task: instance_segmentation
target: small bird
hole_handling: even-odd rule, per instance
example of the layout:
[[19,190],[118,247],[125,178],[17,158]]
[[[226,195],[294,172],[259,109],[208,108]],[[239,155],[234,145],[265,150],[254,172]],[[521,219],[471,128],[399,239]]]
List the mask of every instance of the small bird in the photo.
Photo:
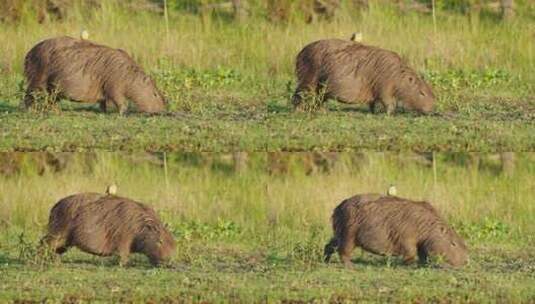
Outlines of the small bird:
[[361,32],[356,32],[352,34],[350,40],[356,42],[362,42],[363,36]]
[[117,187],[116,184],[112,184],[108,186],[107,187],[105,193],[108,195],[116,195],[117,191]]
[[387,195],[390,196],[396,196],[397,192],[397,190],[395,186],[394,185],[390,185],[387,191]]
[[88,40],[89,38],[89,34],[87,30],[86,29],[82,29],[82,31],[80,33],[80,38],[83,40]]

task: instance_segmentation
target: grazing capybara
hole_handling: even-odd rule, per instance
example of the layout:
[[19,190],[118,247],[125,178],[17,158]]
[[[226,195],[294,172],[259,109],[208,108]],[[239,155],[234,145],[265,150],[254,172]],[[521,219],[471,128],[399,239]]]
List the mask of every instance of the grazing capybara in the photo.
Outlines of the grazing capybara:
[[297,88],[293,97],[292,102],[297,109],[302,108],[304,97],[311,94],[324,99],[331,98],[344,103],[364,103],[369,105],[371,111],[375,112],[377,103],[382,103],[388,114],[393,113],[396,107],[400,107],[425,113],[431,112],[435,101],[435,97],[429,85],[394,52],[353,41],[349,41],[338,39],[328,39],[314,42],[304,47],[298,55],[296,61]]
[[428,256],[442,256],[445,262],[455,267],[464,265],[468,259],[468,250],[462,238],[454,231],[428,202],[421,202],[413,201],[394,196],[385,196],[378,194],[365,194],[354,196],[345,200],[335,208],[332,217],[334,236],[325,247],[325,262],[329,261],[336,248],[341,259],[347,267],[351,266],[351,254],[354,248],[358,246],[367,251],[376,254],[390,256],[402,256],[406,263],[414,262],[417,255],[422,263],[427,261]]
[[119,255],[121,265],[126,265],[130,253],[141,253],[146,255],[150,261],[155,266],[168,259],[174,252],[176,245],[173,236],[164,226],[159,219],[154,210],[130,199],[113,195],[107,195],[96,193],[81,193],[66,197],[57,202],[50,212],[47,235],[42,239],[41,243],[47,246],[58,254],[62,254],[67,251],[69,247],[76,247],[85,252],[101,256]]
[[139,111],[149,113],[156,113],[164,110],[166,102],[162,94],[158,89],[153,79],[146,75],[140,66],[123,50],[96,44],[87,40],[68,37],[59,37],[45,40],[34,46],[26,55],[24,72],[28,85],[24,103],[27,108],[34,104],[36,92],[45,92],[79,102],[90,103],[99,103],[101,108],[104,113],[109,105],[115,105],[122,115],[128,109],[128,100],[134,103]]

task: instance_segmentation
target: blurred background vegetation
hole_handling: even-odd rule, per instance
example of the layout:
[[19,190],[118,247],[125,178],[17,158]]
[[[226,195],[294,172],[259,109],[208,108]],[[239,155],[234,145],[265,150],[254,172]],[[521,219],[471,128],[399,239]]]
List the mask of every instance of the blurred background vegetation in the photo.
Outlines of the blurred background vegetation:
[[516,14],[533,16],[533,3],[527,0],[397,0],[393,1],[381,0],[264,0],[233,0],[229,1],[219,0],[128,0],[124,1],[104,0],[4,0],[0,5],[0,20],[7,22],[16,22],[28,18],[34,18],[40,23],[48,21],[61,20],[80,12],[72,12],[80,7],[84,11],[100,8],[106,2],[115,2],[127,8],[135,10],[143,10],[163,13],[165,7],[171,11],[184,12],[195,14],[202,14],[213,13],[222,15],[226,13],[241,21],[248,16],[262,16],[274,21],[285,21],[302,18],[308,22],[321,19],[332,20],[339,10],[356,10],[367,9],[371,6],[378,5],[390,5],[399,9],[404,12],[415,11],[423,13],[431,13],[433,9],[462,14],[477,14],[492,15],[506,19],[514,18]]

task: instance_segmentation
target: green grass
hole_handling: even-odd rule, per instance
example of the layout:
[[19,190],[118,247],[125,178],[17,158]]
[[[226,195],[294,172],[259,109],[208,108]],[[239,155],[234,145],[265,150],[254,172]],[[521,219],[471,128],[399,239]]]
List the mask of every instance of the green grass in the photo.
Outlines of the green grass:
[[[17,25],[5,25],[0,28],[0,41],[3,56],[0,60],[0,150],[82,150],[94,148],[109,150],[183,150],[212,151],[247,150],[251,151],[371,149],[375,150],[532,151],[535,144],[535,93],[533,73],[533,18],[527,12],[508,24],[483,15],[479,22],[449,11],[439,11],[436,33],[430,16],[412,13],[402,14],[386,6],[375,5],[367,12],[357,16],[344,9],[333,23],[316,23],[307,25],[296,20],[286,24],[276,24],[256,15],[246,24],[236,24],[224,18],[205,19],[180,11],[171,11],[170,32],[167,36],[162,18],[145,12],[134,13],[121,9],[112,2],[106,2],[99,11],[75,13],[65,21],[40,25],[25,21]],[[87,28],[95,41],[128,50],[153,76],[170,101],[169,114],[149,118],[133,113],[124,118],[99,113],[96,107],[86,107],[67,102],[62,103],[62,111],[43,114],[27,113],[18,109],[23,90],[22,63],[25,52],[38,41],[46,37],[66,34],[77,36],[81,27]],[[318,39],[332,37],[346,38],[354,31],[363,32],[365,42],[397,51],[428,79],[438,96],[437,115],[423,117],[401,112],[390,118],[383,114],[371,115],[365,106],[345,106],[332,101],[317,112],[305,114],[292,112],[289,100],[295,85],[293,73],[294,57],[305,44]]]
[[155,302],[176,303],[203,302],[207,303],[234,302],[250,303],[255,302],[326,302],[351,303],[356,301],[375,302],[432,302],[451,303],[532,302],[535,297],[533,267],[534,260],[533,251],[513,251],[476,249],[471,265],[460,271],[455,270],[409,267],[396,263],[387,264],[382,260],[367,256],[358,259],[354,270],[346,270],[338,264],[304,266],[260,254],[254,251],[236,249],[228,244],[220,245],[215,249],[202,244],[196,244],[202,252],[195,256],[199,265],[178,262],[173,268],[151,269],[143,260],[124,268],[80,254],[70,254],[58,265],[42,268],[26,266],[15,261],[5,260],[0,267],[3,281],[0,285],[0,301],[42,301],[46,299],[51,302]]
[[[168,172],[144,154],[124,155],[102,153],[92,163],[80,154],[75,155],[64,171],[39,175],[28,164],[19,174],[0,178],[0,255],[0,302],[34,301],[67,302],[116,301],[149,302],[324,302],[464,302],[533,302],[535,298],[535,241],[533,175],[535,171],[532,153],[518,153],[516,169],[512,175],[502,174],[494,155],[483,155],[478,169],[466,166],[467,155],[459,154],[437,154],[436,175],[432,168],[414,161],[410,155],[378,154],[355,155],[351,153],[342,154],[330,172],[306,175],[300,163],[305,154],[292,154],[293,161],[287,174],[269,174],[265,168],[270,164],[265,153],[250,154],[250,166],[244,172],[234,172],[228,156],[223,154],[168,154]],[[431,201],[466,240],[470,250],[470,264],[458,270],[432,266],[405,266],[400,259],[375,256],[355,250],[353,270],[344,269],[335,257],[327,266],[320,261],[323,246],[331,235],[329,217],[334,207],[342,200],[356,193],[384,191],[390,183],[396,184],[400,196]],[[36,244],[43,233],[50,207],[61,197],[81,191],[102,191],[111,181],[118,184],[120,194],[142,201],[154,207],[169,226],[178,242],[178,249],[169,266],[153,269],[144,256],[133,256],[128,267],[120,268],[116,258],[99,258],[72,249],[59,260],[47,261],[34,255]]]

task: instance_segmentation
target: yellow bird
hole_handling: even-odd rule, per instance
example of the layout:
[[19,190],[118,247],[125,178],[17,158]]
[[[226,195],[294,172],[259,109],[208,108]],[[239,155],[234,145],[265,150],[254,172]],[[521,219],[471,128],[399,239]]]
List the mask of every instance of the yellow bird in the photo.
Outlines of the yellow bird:
[[86,29],[82,29],[82,31],[80,33],[80,38],[83,40],[88,40],[89,38],[89,34],[87,30]]
[[117,191],[117,187],[116,184],[112,184],[108,186],[107,187],[105,193],[108,195],[116,195]]
[[387,191],[387,195],[390,196],[396,196],[397,194],[397,190],[395,186],[394,185],[390,185]]
[[356,32],[352,34],[350,40],[356,42],[362,42],[363,38],[363,36],[361,32]]

